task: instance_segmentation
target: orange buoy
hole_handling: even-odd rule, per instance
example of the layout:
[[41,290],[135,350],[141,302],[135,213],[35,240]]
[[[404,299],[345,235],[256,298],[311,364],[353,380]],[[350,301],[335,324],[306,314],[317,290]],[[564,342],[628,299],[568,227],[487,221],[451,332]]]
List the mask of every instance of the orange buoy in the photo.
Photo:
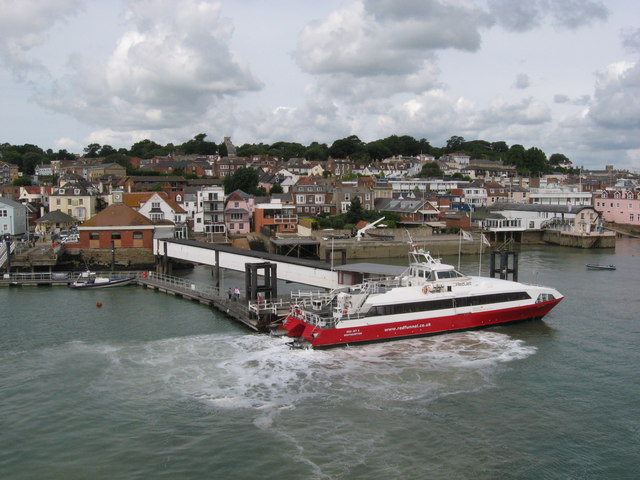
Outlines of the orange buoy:
[[99,300],[96,304],[96,305],[98,308],[102,307],[102,302],[99,302]]

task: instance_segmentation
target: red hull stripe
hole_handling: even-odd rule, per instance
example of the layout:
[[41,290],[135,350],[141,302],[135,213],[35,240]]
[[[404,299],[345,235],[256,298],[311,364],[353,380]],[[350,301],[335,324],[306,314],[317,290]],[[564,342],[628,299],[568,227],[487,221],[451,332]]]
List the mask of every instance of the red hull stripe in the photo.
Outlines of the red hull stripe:
[[382,340],[424,335],[483,327],[533,318],[541,318],[560,302],[562,298],[526,306],[482,312],[461,314],[418,320],[371,325],[366,325],[349,328],[341,328],[323,329],[307,323],[291,315],[286,318],[281,328],[287,330],[290,337],[301,337],[310,342],[312,346],[319,347],[362,342],[373,342]]

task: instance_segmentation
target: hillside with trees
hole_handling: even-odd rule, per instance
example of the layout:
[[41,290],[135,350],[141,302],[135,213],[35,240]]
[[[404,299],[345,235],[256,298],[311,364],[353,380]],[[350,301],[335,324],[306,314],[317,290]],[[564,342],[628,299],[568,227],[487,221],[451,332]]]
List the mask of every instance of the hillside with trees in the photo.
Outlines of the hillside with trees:
[[[330,144],[314,142],[306,146],[300,143],[279,141],[272,144],[244,144],[236,148],[238,156],[268,155],[285,160],[293,158],[304,158],[310,161],[323,161],[329,158],[347,158],[360,163],[367,163],[395,156],[431,155],[436,159],[452,153],[468,155],[472,159],[499,161],[515,166],[519,174],[526,176],[534,176],[557,171],[574,172],[578,169],[566,170],[558,165],[571,163],[563,153],[553,153],[549,157],[540,149],[534,146],[527,148],[519,144],[509,145],[503,141],[467,140],[460,136],[451,136],[443,147],[433,147],[426,138],[416,139],[407,135],[395,135],[365,143],[356,134],[336,140]],[[92,158],[102,158],[104,163],[118,163],[126,167],[131,175],[130,158],[135,157],[146,159],[161,156],[179,155],[226,156],[227,150],[223,141],[219,144],[207,140],[207,134],[201,133],[181,144],[169,143],[163,146],[149,139],[136,142],[128,149],[124,148],[116,149],[108,145],[91,144],[84,148],[81,156]],[[14,145],[6,143],[0,145],[0,160],[17,165],[24,175],[33,175],[36,165],[47,164],[54,160],[73,159],[77,156],[65,150],[54,152],[50,149],[45,151],[34,144]],[[437,165],[429,165],[421,174],[427,176],[438,175]]]

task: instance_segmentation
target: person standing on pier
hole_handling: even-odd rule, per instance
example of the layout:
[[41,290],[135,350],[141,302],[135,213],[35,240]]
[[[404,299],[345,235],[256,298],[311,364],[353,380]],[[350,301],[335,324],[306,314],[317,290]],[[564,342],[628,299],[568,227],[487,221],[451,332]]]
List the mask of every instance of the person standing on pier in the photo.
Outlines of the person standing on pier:
[[239,288],[235,288],[234,293],[234,298],[237,302],[240,298],[240,290]]
[[229,287],[227,294],[228,292],[228,299],[231,300],[233,294],[233,290],[230,288]]

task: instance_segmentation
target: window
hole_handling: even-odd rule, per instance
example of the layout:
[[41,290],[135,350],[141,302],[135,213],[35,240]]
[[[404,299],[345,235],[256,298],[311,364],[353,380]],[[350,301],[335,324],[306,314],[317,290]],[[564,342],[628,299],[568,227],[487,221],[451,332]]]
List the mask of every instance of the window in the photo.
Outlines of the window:
[[78,200],[78,204],[81,205],[83,205],[83,198],[79,198]]
[[139,231],[134,231],[133,234],[133,238],[134,240],[138,240],[143,239],[143,233]]
[[634,222],[634,214],[630,214],[629,217],[630,222]]
[[323,203],[324,199],[323,195],[316,195],[315,198],[315,203],[319,204]]
[[8,214],[7,210],[0,210],[0,217],[4,217],[8,216]]
[[160,202],[152,202],[152,209],[160,209]]
[[90,240],[99,240],[99,233],[97,232],[90,232],[89,237]]
[[72,204],[72,200],[73,199],[69,198],[67,200],[67,205],[71,205]]
[[111,235],[111,239],[114,240],[121,240],[121,232],[112,232]]

